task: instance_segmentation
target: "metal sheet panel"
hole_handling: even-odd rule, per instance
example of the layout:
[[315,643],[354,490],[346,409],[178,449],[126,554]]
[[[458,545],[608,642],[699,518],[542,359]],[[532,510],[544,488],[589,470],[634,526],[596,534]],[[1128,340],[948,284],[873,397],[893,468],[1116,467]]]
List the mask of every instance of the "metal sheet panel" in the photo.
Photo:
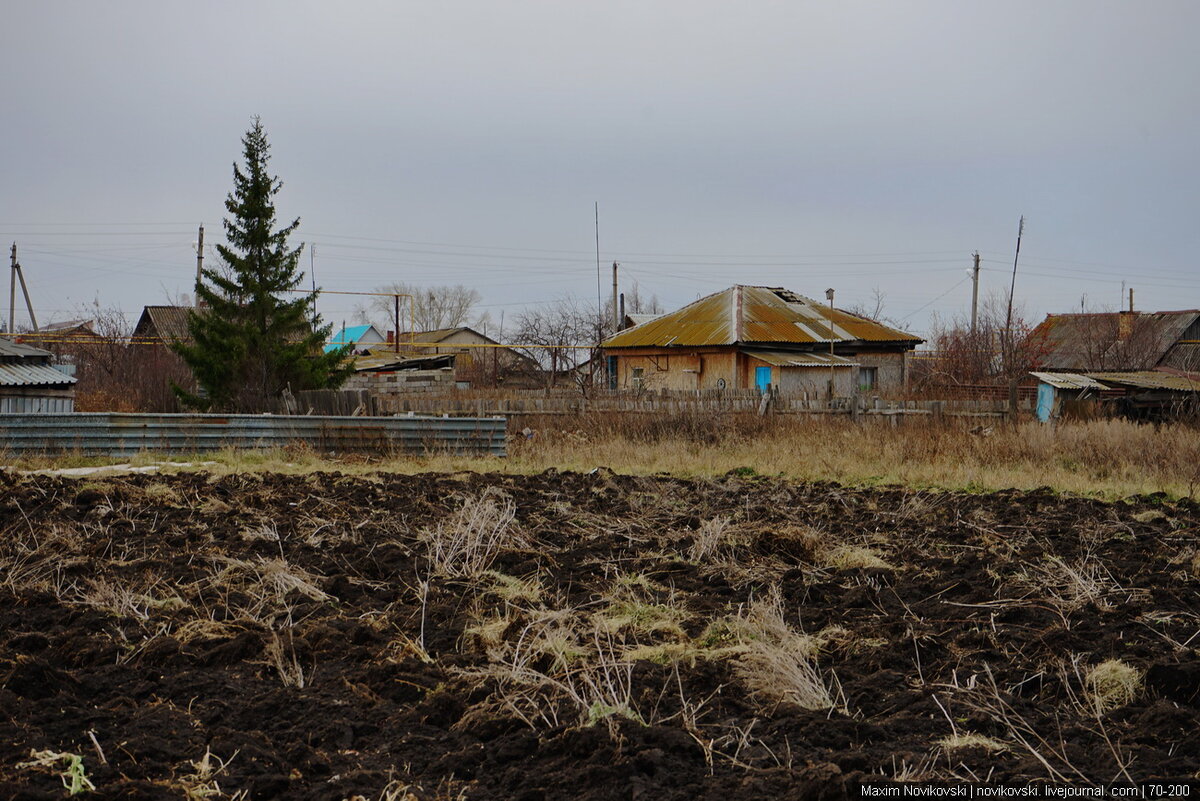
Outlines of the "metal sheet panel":
[[827,305],[782,288],[739,285],[703,298],[678,310],[619,333],[604,342],[605,348],[728,345],[743,343],[777,343],[800,344],[828,343],[831,335],[835,342],[863,341],[914,344],[921,341],[918,337],[838,309],[830,310]]
[[0,386],[66,386],[76,383],[76,378],[68,375],[48,365],[28,365],[16,363],[0,364]]
[[49,351],[44,350],[24,344],[16,342],[8,338],[0,337],[0,356],[5,356],[23,358],[34,358],[43,359],[51,357],[53,354]]
[[1042,364],[1052,370],[1087,371],[1091,368],[1100,369],[1125,368],[1133,370],[1145,370],[1159,365],[1167,352],[1200,317],[1200,309],[1162,312],[1116,312],[1048,315],[1034,330],[1031,335],[1044,351]]
[[1159,389],[1175,391],[1200,391],[1200,378],[1152,370],[1150,371],[1117,372],[1087,372],[1087,376],[1106,383],[1144,389]]
[[1105,385],[1088,375],[1067,373],[1032,372],[1030,375],[1047,385],[1060,389],[1076,390],[1087,389],[1106,389]]
[[17,395],[19,396],[0,396],[0,414],[68,414],[74,411],[74,399],[70,397],[55,396],[51,397],[41,396]]
[[393,451],[416,452],[445,450],[504,456],[506,451],[506,419],[502,417],[483,418],[445,417],[376,417],[318,416],[143,414],[84,413],[80,414],[0,414],[0,449],[18,453],[67,451],[114,456],[130,456],[142,451],[198,452],[231,448],[275,448],[300,443],[321,451]]
[[761,351],[743,350],[742,353],[776,366],[785,367],[831,367],[848,367],[857,366],[858,362],[845,357],[823,353],[806,353],[775,351]]

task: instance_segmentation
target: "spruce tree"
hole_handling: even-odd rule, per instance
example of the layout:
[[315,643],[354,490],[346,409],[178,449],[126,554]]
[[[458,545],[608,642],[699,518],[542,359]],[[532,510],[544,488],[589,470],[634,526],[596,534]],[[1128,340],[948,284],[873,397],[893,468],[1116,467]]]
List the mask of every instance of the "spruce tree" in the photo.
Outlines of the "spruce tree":
[[323,326],[315,312],[316,293],[293,294],[305,276],[298,266],[303,244],[291,249],[287,239],[299,227],[299,218],[276,230],[276,214],[273,199],[283,186],[279,178],[267,172],[269,146],[261,121],[257,118],[243,138],[244,170],[234,163],[234,188],[226,200],[225,236],[228,244],[216,246],[221,263],[217,269],[205,268],[195,290],[203,306],[188,313],[188,328],[192,342],[177,342],[172,346],[192,370],[202,391],[194,396],[176,386],[175,391],[187,406],[205,410],[243,412],[268,411],[285,387],[293,391],[338,387],[353,370],[346,357],[349,348],[322,352],[333,326]]

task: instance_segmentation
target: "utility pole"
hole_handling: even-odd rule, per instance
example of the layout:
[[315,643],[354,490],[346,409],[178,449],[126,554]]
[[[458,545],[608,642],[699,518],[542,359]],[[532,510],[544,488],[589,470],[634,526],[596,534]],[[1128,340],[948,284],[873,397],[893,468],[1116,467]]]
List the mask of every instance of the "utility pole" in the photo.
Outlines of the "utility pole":
[[34,332],[38,332],[39,328],[24,277],[22,268],[18,261],[15,265],[16,273],[19,280],[24,297],[31,323]]
[[976,333],[977,327],[977,314],[979,285],[980,265],[980,253],[977,251],[973,253],[974,263],[972,273],[973,284],[972,295],[971,318],[971,325],[970,330],[973,337]]
[[394,308],[395,330],[393,338],[394,344],[394,352],[399,354],[399,345],[400,309],[400,295],[396,294],[394,297]]
[[620,330],[621,326],[621,319],[619,315],[618,284],[618,262],[614,261],[612,265],[612,298],[613,330],[614,334]]
[[597,326],[598,344],[600,331],[600,321],[603,317],[603,309],[601,283],[600,249],[599,238],[598,211],[598,201],[594,201],[594,208],[595,236],[597,280],[598,320]]
[[39,328],[21,266],[17,260],[17,249],[15,240],[11,246],[10,257],[10,300],[9,309],[8,332],[12,336],[15,332],[15,294],[16,282],[19,280],[31,323],[34,332],[38,332]]
[[[316,245],[312,243],[309,247],[310,251],[310,274],[313,298],[315,298],[317,292],[317,288],[315,276],[315,257]],[[318,314],[315,301],[314,299],[313,310],[313,323],[314,330],[317,326]],[[398,328],[396,333],[398,334]]]
[[1131,286],[1129,289],[1129,311],[1130,313],[1134,312],[1134,290]]
[[[1024,228],[1024,218],[1022,214],[1019,223],[1019,228],[1014,258],[1014,264],[1010,289],[1007,307],[1006,325],[1005,329],[1009,347],[1006,350],[1011,348],[1011,330],[1016,278],[1020,247]],[[1010,354],[1006,353],[1005,355],[1006,359]]]
[[1016,370],[1015,359],[1016,353],[1015,344],[1012,340],[1012,319],[1015,290],[1015,282],[1021,242],[1024,226],[1024,218],[1022,214],[1019,223],[1019,228],[1014,258],[1014,264],[1008,304],[1005,334],[1005,344],[1003,356],[1005,369],[1009,374],[1009,417],[1014,426],[1017,421],[1018,411],[1018,393],[1017,389],[1020,378]]
[[202,282],[202,277],[204,254],[204,225],[201,223],[198,230],[196,280],[194,305],[197,309],[201,306],[200,289]]
[[832,411],[833,405],[835,377],[834,369],[834,341],[835,337],[833,325],[833,314],[834,288],[828,288],[826,294],[829,301],[829,314],[830,366],[830,375],[829,390],[830,408]]
[[10,257],[10,297],[8,323],[8,333],[11,337],[15,332],[15,326],[14,322],[15,310],[15,296],[17,265],[16,255],[17,251],[15,240],[11,246]]

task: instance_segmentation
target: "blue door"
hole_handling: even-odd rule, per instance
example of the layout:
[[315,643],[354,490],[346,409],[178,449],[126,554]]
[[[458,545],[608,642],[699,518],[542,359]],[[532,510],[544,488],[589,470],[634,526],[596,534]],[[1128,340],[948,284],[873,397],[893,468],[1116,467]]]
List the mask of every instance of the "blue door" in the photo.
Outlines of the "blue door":
[[755,373],[756,381],[756,387],[763,393],[767,392],[768,388],[771,383],[771,372],[772,368],[769,366],[758,366]]
[[1053,414],[1055,395],[1055,388],[1045,383],[1039,383],[1038,388],[1036,413],[1038,420],[1044,423],[1049,422]]

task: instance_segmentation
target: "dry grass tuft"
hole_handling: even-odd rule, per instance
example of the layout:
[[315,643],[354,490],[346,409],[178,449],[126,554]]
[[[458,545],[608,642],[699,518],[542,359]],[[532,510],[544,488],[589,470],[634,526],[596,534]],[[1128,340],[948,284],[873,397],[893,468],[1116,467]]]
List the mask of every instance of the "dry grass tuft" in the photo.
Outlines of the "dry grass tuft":
[[1074,612],[1090,604],[1105,608],[1113,606],[1113,598],[1124,598],[1129,596],[1099,558],[1089,552],[1070,564],[1058,556],[1047,557],[1042,563],[1027,565],[1015,576],[1018,582],[1043,594],[1064,612]]
[[893,566],[879,556],[873,549],[864,546],[844,545],[838,545],[821,552],[818,558],[823,566],[839,570],[860,569],[891,569]]
[[506,575],[497,571],[487,570],[482,574],[492,582],[488,591],[511,604],[523,603],[532,605],[540,602],[543,595],[543,588],[536,575],[528,579],[522,579]]
[[992,753],[1001,753],[1009,750],[1008,744],[987,736],[969,732],[957,732],[936,742],[938,746],[948,751],[963,749],[982,749]]
[[178,789],[182,790],[185,801],[209,801],[213,799],[229,799],[229,801],[242,801],[248,797],[247,791],[243,790],[228,794],[222,790],[217,779],[226,769],[229,763],[237,756],[238,751],[223,761],[206,748],[205,754],[198,760],[189,762],[191,772],[180,777],[176,782]]
[[216,594],[218,604],[234,611],[240,616],[253,621],[270,623],[280,615],[290,618],[296,599],[320,602],[330,601],[331,597],[316,585],[321,579],[282,558],[244,560],[215,556],[212,562],[219,567],[202,582],[204,588]]
[[1085,677],[1085,683],[1088,699],[1100,715],[1125,705],[1136,699],[1141,692],[1143,683],[1143,673],[1136,668],[1116,659],[1109,659],[1095,666],[1088,671]]
[[606,608],[596,614],[594,618],[596,629],[603,632],[614,633],[625,630],[648,635],[664,634],[679,638],[687,638],[680,624],[689,616],[684,610],[664,604],[654,603],[631,599],[613,600]]
[[692,543],[687,552],[687,558],[693,563],[703,563],[713,561],[725,556],[732,556],[729,550],[728,535],[731,523],[728,517],[721,516],[715,518],[704,520],[692,535]]
[[286,639],[280,637],[277,632],[271,632],[270,638],[266,643],[264,650],[268,665],[274,669],[285,686],[301,689],[306,688],[309,679],[300,664],[289,632]]
[[795,631],[786,623],[781,597],[777,593],[767,599],[755,602],[734,620],[734,629],[741,642],[735,672],[754,694],[773,702],[786,701],[811,710],[827,710],[837,706],[816,661],[821,646],[817,639]]

